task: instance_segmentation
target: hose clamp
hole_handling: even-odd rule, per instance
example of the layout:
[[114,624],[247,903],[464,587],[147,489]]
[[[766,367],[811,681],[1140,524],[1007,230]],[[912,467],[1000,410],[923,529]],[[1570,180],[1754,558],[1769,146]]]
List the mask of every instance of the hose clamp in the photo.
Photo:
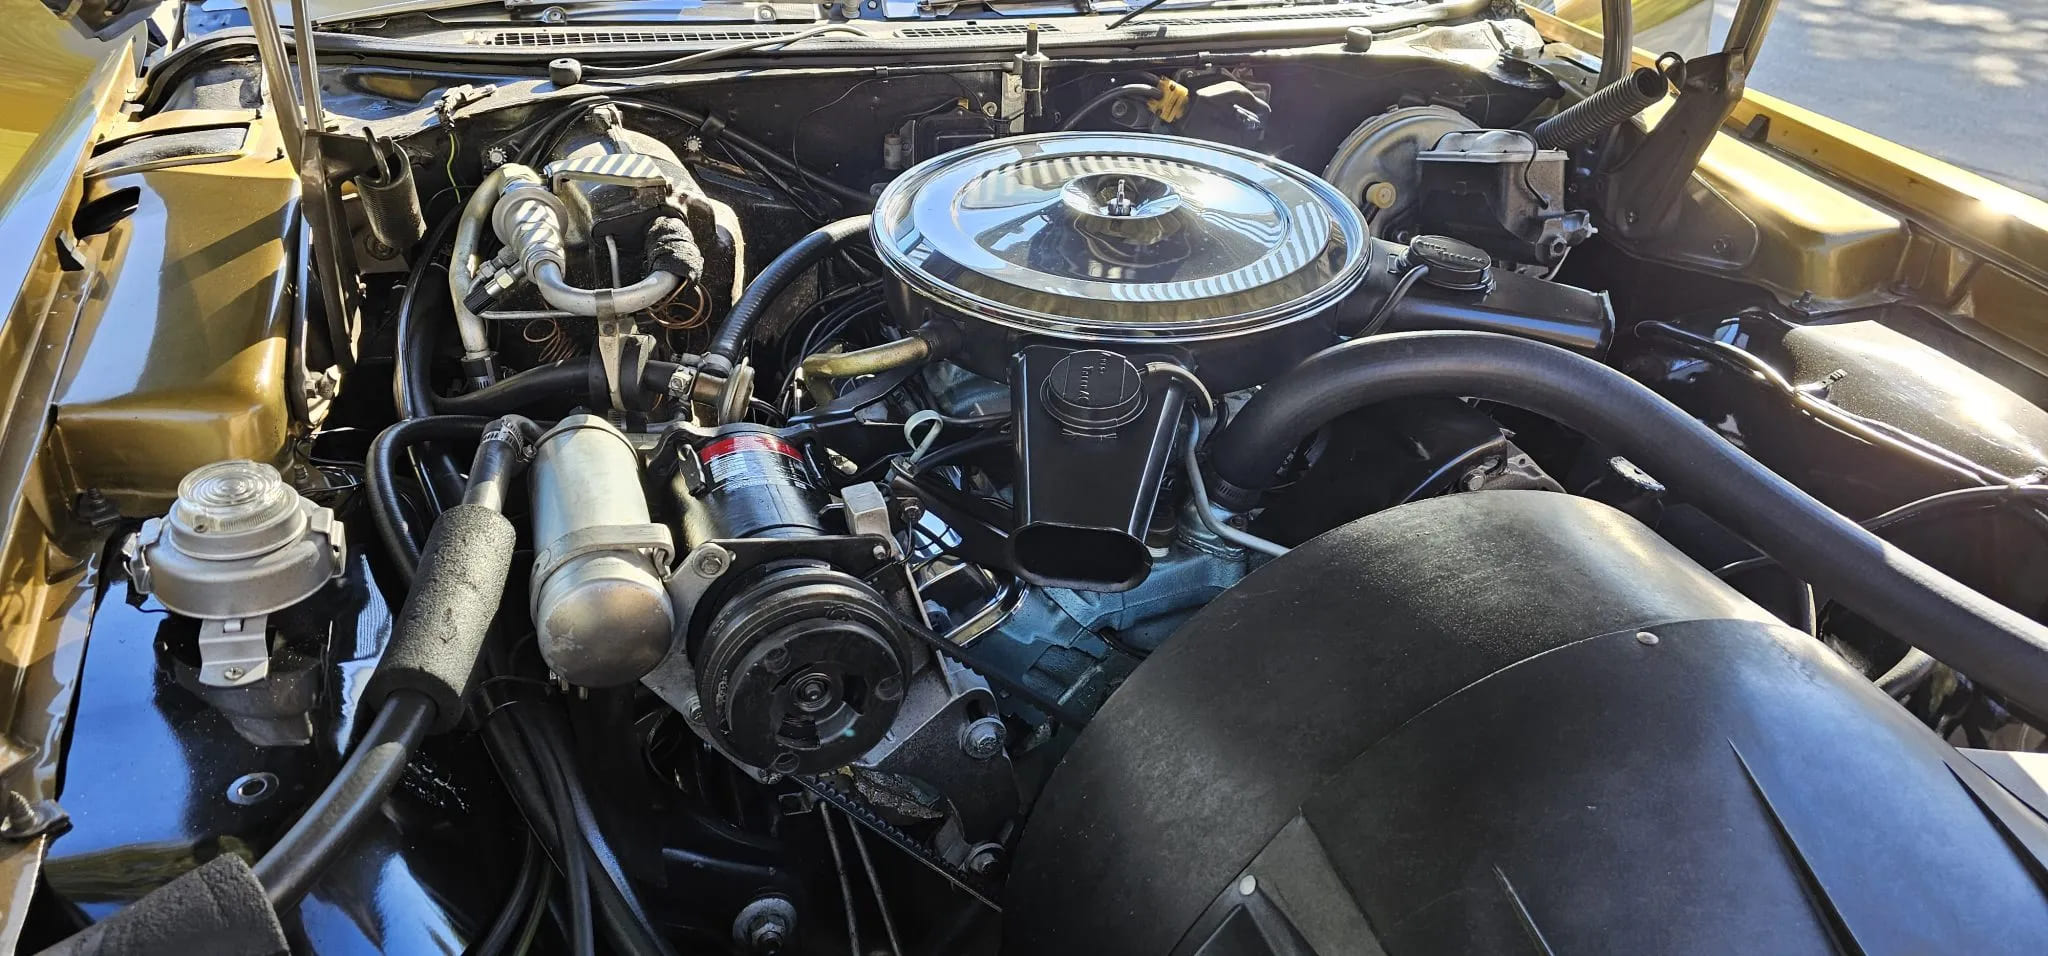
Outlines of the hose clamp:
[[564,534],[536,555],[534,562],[533,591],[538,594],[550,576],[575,559],[592,553],[618,551],[649,552],[656,568],[663,577],[671,573],[674,555],[673,535],[665,525],[649,523],[629,525],[604,525],[581,528]]

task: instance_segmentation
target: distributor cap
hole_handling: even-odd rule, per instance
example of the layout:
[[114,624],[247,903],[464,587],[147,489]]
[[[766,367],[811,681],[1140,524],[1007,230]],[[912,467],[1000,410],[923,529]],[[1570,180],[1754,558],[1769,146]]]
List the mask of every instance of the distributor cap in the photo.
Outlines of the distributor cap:
[[879,256],[897,279],[940,302],[1021,332],[1109,341],[1181,341],[1211,338],[1285,322],[1313,313],[1355,289],[1367,266],[1366,229],[1356,209],[1340,193],[1307,171],[1249,151],[1177,137],[1117,133],[1058,133],[1001,139],[940,155],[894,179],[879,199],[872,229]]

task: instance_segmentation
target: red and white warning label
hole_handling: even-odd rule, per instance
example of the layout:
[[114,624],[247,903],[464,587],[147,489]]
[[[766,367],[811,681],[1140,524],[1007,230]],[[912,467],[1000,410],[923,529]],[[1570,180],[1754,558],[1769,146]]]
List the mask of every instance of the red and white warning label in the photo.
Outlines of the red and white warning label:
[[796,447],[777,436],[760,433],[742,433],[717,439],[703,448],[700,455],[708,486],[715,488],[731,488],[762,484],[793,484],[808,488],[812,486],[804,460]]

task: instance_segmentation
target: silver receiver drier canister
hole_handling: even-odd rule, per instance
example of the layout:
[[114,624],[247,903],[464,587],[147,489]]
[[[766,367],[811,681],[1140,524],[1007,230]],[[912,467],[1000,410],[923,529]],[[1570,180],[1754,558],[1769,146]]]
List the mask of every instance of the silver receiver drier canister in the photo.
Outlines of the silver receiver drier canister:
[[662,660],[671,643],[675,622],[674,607],[664,584],[675,549],[669,528],[652,522],[641,481],[639,455],[625,436],[600,416],[578,415],[565,419],[538,440],[530,473],[534,536],[537,548],[531,585],[531,607],[540,654],[556,675],[572,684],[590,687],[622,686],[638,680]]

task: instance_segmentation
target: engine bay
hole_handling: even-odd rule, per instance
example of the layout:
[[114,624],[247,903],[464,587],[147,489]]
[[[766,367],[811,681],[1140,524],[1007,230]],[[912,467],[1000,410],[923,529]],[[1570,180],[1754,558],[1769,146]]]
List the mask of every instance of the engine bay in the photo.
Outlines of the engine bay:
[[[337,208],[358,284],[334,290],[301,247],[292,336],[293,441],[197,466],[115,508],[61,797],[72,830],[51,844],[38,904],[51,937],[108,925],[178,873],[236,865],[271,909],[222,946],[303,951],[1271,954],[1541,950],[1740,951],[1900,939],[1944,919],[1938,946],[2023,952],[2048,935],[2037,874],[2048,824],[1981,754],[2035,750],[2048,693],[2045,381],[1938,331],[1906,301],[1808,310],[1757,284],[1712,274],[1669,230],[1733,206],[1695,179],[1684,126],[1635,119],[1690,87],[1675,56],[1606,85],[1521,17],[1473,14],[1232,53],[1073,55],[1023,27],[997,68],[918,63],[669,75],[558,57],[541,78],[327,60],[326,111],[364,158]],[[163,113],[254,95],[262,66],[213,37],[158,61],[143,99]],[[96,185],[113,191],[184,146],[106,159]],[[153,810],[128,806],[152,777],[172,794]]]

